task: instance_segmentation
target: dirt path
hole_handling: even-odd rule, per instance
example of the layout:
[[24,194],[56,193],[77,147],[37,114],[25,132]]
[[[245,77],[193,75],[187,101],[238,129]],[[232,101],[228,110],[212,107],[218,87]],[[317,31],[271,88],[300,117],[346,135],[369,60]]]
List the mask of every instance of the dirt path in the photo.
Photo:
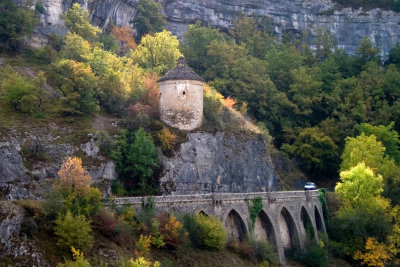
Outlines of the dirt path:
[[117,118],[113,117],[105,117],[99,114],[94,114],[95,118],[92,124],[93,129],[98,130],[114,131],[118,129],[118,122]]

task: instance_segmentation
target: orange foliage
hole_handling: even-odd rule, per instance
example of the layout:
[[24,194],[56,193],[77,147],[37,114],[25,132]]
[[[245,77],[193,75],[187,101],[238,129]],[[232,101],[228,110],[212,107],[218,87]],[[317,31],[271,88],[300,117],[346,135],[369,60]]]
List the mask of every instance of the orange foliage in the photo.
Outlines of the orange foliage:
[[365,245],[366,252],[364,254],[360,251],[356,251],[353,257],[356,260],[362,260],[362,264],[370,266],[384,267],[386,262],[392,258],[392,256],[390,252],[389,253],[389,248],[384,244],[380,243],[374,238],[368,238]]
[[157,76],[154,72],[154,74],[147,74],[144,79],[143,82],[143,86],[145,90],[147,93],[147,101],[149,105],[153,108],[153,111],[154,115],[158,114],[159,110],[159,95],[160,97],[159,87],[157,81]]
[[178,221],[177,220],[175,216],[169,216],[168,213],[162,213],[158,218],[160,222],[161,227],[160,228],[160,232],[164,237],[164,241],[168,247],[176,247],[183,242],[184,234],[182,231],[183,225]]
[[159,139],[161,142],[161,149],[164,151],[168,151],[172,150],[175,142],[176,135],[170,132],[168,128],[164,127],[163,128],[161,131],[159,131],[157,135]]
[[232,108],[235,103],[236,103],[235,100],[234,100],[228,96],[224,101],[224,105],[225,107]]
[[83,168],[81,159],[76,157],[73,158],[69,157],[64,161],[58,174],[60,178],[60,181],[72,187],[72,189],[78,192],[86,192],[90,189],[91,177]]
[[134,50],[137,46],[137,45],[133,37],[133,31],[132,27],[128,26],[124,26],[122,27],[114,27],[113,31],[113,35],[118,39],[120,46],[122,55],[123,54],[124,54],[130,50]]

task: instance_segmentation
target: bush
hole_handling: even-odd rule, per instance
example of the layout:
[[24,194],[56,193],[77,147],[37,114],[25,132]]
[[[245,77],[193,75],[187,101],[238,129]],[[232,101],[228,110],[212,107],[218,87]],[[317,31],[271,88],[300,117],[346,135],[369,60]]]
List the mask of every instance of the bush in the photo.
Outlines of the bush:
[[150,249],[152,241],[151,240],[151,236],[146,236],[141,234],[140,237],[140,239],[136,242],[136,246],[137,250],[135,252],[136,255],[141,256],[148,256],[150,253]]
[[267,261],[273,264],[279,264],[279,260],[278,256],[276,252],[276,248],[272,245],[266,240],[251,240],[250,243],[254,255],[257,260],[261,262]]
[[322,246],[318,245],[315,245],[310,249],[305,252],[304,255],[301,256],[300,260],[306,265],[312,267],[322,267],[327,266],[328,260],[328,253],[326,249]]
[[78,250],[77,250],[73,247],[71,247],[71,250],[73,254],[74,261],[67,261],[63,264],[58,264],[57,267],[89,267],[91,266],[87,260],[84,257],[83,253],[82,253]]
[[215,249],[222,249],[225,245],[227,241],[227,233],[222,223],[218,219],[200,214],[194,215],[196,216],[186,215],[184,217],[184,227],[188,230],[190,239],[195,246],[200,248]]
[[39,79],[34,80],[33,82],[28,80],[26,77],[16,73],[10,77],[10,79],[5,80],[2,84],[6,91],[5,95],[6,101],[10,104],[12,108],[18,111],[25,113],[30,113],[32,114],[39,111],[41,102],[42,102],[41,97],[43,94],[41,86]]
[[143,257],[140,257],[135,260],[131,259],[126,261],[121,261],[119,265],[121,267],[160,267],[160,263],[156,261],[157,262],[152,263],[152,262],[147,260]]
[[158,218],[160,222],[160,233],[164,236],[164,240],[167,246],[171,248],[176,248],[181,244],[183,243],[185,237],[184,234],[186,234],[182,231],[183,229],[183,225],[177,220],[175,216],[171,216],[167,213],[165,212],[158,216]]
[[92,228],[91,230],[90,222],[83,215],[79,215],[75,216],[68,210],[65,216],[59,216],[55,223],[54,231],[57,238],[57,245],[61,248],[67,250],[71,248],[72,246],[82,250],[86,249],[91,248],[93,242],[93,238],[91,234]]
[[115,216],[113,213],[104,210],[98,214],[95,218],[94,220],[95,222],[95,226],[98,231],[105,236],[110,238],[117,237],[122,233],[125,232],[125,227],[121,221],[117,218]]

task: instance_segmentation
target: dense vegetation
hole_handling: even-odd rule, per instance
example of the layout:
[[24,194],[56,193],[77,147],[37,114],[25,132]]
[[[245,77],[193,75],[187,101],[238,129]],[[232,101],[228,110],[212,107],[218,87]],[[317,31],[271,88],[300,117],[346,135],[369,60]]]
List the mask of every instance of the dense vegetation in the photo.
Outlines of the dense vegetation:
[[[138,16],[132,20],[137,32],[128,26],[111,28],[104,31],[90,24],[88,12],[75,3],[63,17],[70,31],[64,36],[51,36],[48,45],[40,49],[24,48],[23,40],[32,33],[40,6],[34,11],[17,7],[10,0],[0,0],[0,47],[2,51],[24,52],[31,61],[49,66],[34,79],[2,66],[0,100],[15,112],[38,118],[56,114],[67,121],[76,122],[89,115],[100,110],[121,118],[125,129],[112,137],[105,132],[98,137],[101,151],[115,161],[120,180],[113,185],[114,195],[148,195],[158,193],[159,154],[171,155],[182,134],[158,122],[158,96],[157,79],[174,66],[178,57],[183,54],[191,67],[207,81],[204,91],[204,130],[241,131],[248,118],[258,122],[256,132],[263,134],[268,142],[273,137],[272,143],[287,155],[300,161],[303,171],[312,179],[324,184],[336,183],[336,197],[328,196],[328,202],[333,209],[324,211],[331,240],[325,237],[316,245],[311,234],[304,256],[292,251],[292,256],[310,266],[326,266],[329,254],[356,263],[372,266],[399,265],[400,249],[400,153],[399,149],[400,111],[400,43],[391,51],[387,62],[380,61],[379,51],[366,37],[353,56],[336,47],[334,36],[322,29],[314,41],[315,51],[306,43],[307,33],[300,37],[286,34],[281,42],[271,35],[269,22],[262,18],[241,17],[235,20],[235,27],[227,33],[195,23],[188,28],[182,44],[163,27],[165,22],[160,5],[151,0],[140,0]],[[77,157],[65,161],[59,173],[60,181],[55,183],[44,204],[33,208],[26,203],[20,204],[29,210],[34,209],[33,219],[56,240],[59,257],[73,253],[75,263],[67,262],[65,266],[88,265],[82,253],[91,249],[99,238],[106,238],[135,250],[136,259],[121,260],[120,266],[150,266],[151,250],[166,249],[183,254],[192,246],[204,249],[222,249],[226,246],[234,252],[258,262],[276,262],[276,256],[270,244],[251,239],[241,243],[229,241],[219,221],[202,215],[177,218],[171,214],[153,215],[151,199],[138,215],[130,208],[104,210],[99,190],[88,185],[90,180]],[[54,86],[59,97],[51,98],[43,86],[47,82]],[[256,217],[259,204],[249,205]]]

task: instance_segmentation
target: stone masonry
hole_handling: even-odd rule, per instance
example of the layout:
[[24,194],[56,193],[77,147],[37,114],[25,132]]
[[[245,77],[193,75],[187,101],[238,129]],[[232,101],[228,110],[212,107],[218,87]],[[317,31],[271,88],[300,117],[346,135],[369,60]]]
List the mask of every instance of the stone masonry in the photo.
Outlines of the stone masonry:
[[[316,242],[318,241],[318,232],[326,232],[321,203],[320,203],[318,191],[282,191],[278,192],[240,193],[227,193],[188,195],[165,196],[157,196],[151,197],[154,201],[154,209],[156,214],[165,211],[175,214],[182,214],[186,213],[193,214],[201,213],[219,218],[225,226],[230,237],[234,239],[242,239],[249,233],[250,223],[250,215],[247,203],[253,199],[258,198],[262,199],[263,206],[255,222],[253,229],[253,236],[256,238],[265,238],[276,247],[279,258],[282,264],[286,263],[285,256],[285,250],[294,247],[303,250],[307,240],[305,227],[306,219],[311,222]],[[148,203],[150,197],[129,197],[125,198],[115,198],[112,205],[132,205],[138,213],[144,203]]]

